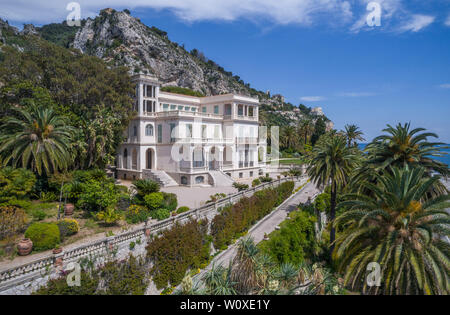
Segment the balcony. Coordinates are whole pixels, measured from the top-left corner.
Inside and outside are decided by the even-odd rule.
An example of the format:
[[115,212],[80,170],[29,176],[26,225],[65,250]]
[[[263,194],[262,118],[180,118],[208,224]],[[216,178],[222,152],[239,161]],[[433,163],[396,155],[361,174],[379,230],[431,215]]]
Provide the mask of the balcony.
[[177,111],[173,111],[151,112],[144,112],[144,116],[148,117],[163,118],[174,118],[185,117],[204,118],[219,120],[223,120],[223,116],[221,115],[206,113],[198,112],[186,111],[175,110]]
[[259,141],[257,137],[236,137],[235,139],[235,143],[239,145],[247,144],[256,145],[260,142]]
[[133,144],[139,143],[138,138],[137,136],[133,136],[133,137],[126,138],[124,139],[124,143]]
[[258,121],[258,118],[256,116],[252,116],[236,115],[225,115],[223,116],[224,120],[236,120],[253,121]]
[[191,137],[187,137],[185,138],[175,138],[175,142],[179,144],[209,144],[214,145],[212,144],[223,145],[233,145],[234,143],[232,138],[209,138],[197,137],[195,138]]
[[192,165],[190,161],[183,161],[179,162],[179,167],[180,171],[188,173],[191,173],[204,172],[209,170],[208,165],[207,167],[206,163],[203,163],[196,165],[193,163]]

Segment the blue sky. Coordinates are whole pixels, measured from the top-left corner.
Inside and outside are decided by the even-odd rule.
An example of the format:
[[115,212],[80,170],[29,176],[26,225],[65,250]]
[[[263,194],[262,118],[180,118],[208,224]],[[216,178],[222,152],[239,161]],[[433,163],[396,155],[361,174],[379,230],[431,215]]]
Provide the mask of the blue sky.
[[[91,1],[85,3],[80,0],[83,17],[95,15],[98,9],[111,6],[117,9],[129,7],[134,15],[150,26],[154,25],[168,32],[171,40],[184,44],[187,49],[196,48],[204,52],[206,56],[239,76],[255,88],[285,95],[287,100],[295,105],[302,103],[312,107],[321,106],[339,130],[347,123],[355,123],[363,129],[368,140],[376,137],[387,123],[412,122],[413,126],[421,126],[439,134],[442,141],[450,143],[450,0],[415,1],[387,0],[379,1],[382,9],[381,26],[370,28],[366,25],[366,0],[343,1],[339,0],[258,0],[199,1],[195,0],[115,1]],[[49,1],[40,1],[35,8],[23,8],[18,1],[3,0],[0,6],[0,17],[7,18],[14,26],[29,22],[37,24],[62,21],[67,14],[64,8],[56,7]],[[39,6],[47,13],[37,16],[33,14]]]

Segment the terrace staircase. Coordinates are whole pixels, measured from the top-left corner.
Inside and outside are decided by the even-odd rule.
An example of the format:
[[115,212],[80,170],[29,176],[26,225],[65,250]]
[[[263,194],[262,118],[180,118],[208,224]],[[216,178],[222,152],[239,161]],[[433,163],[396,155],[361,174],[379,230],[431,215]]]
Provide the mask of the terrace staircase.
[[177,182],[170,176],[165,172],[160,170],[145,170],[144,173],[144,177],[155,181],[160,184],[161,187],[170,187],[179,186]]
[[217,170],[210,170],[209,173],[213,179],[214,183],[214,187],[232,187],[234,183],[233,179],[229,176],[224,173],[224,172]]

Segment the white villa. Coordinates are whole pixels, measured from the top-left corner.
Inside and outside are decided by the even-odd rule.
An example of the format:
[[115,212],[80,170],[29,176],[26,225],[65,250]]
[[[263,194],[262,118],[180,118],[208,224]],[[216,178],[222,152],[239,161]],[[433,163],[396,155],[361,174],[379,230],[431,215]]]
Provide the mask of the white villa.
[[135,109],[138,114],[131,122],[126,132],[126,139],[120,148],[117,160],[117,175],[119,179],[151,178],[166,186],[184,185],[191,186],[211,185],[216,186],[227,186],[232,184],[233,179],[258,177],[264,173],[266,150],[266,136],[259,133],[258,126],[259,100],[248,97],[230,94],[205,97],[195,97],[164,92],[160,92],[160,84],[156,78],[141,74],[132,78],[136,84],[136,96]]

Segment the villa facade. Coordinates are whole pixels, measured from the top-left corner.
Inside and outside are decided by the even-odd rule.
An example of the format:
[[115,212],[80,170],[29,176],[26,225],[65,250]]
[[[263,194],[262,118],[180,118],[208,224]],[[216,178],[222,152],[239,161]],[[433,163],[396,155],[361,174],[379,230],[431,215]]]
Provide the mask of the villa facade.
[[117,159],[117,175],[119,179],[128,179],[149,178],[159,181],[163,186],[180,185],[194,186],[199,185],[231,185],[232,179],[247,178],[256,178],[264,173],[266,151],[265,136],[259,133],[259,100],[252,98],[231,94],[203,97],[195,97],[164,92],[160,91],[160,84],[156,78],[145,75],[138,75],[132,78],[136,84],[135,110],[138,114],[131,122],[126,131],[125,142],[121,145]]

